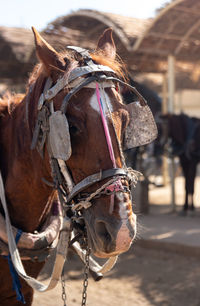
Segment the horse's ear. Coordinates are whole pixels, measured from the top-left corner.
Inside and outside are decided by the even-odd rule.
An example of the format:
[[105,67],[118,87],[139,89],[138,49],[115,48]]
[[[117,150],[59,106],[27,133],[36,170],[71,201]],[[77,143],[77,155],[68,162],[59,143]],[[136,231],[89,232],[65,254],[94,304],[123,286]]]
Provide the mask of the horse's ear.
[[53,71],[55,71],[59,69],[63,70],[65,65],[65,63],[63,59],[55,49],[49,44],[45,41],[34,27],[32,27],[32,30],[34,34],[36,48],[36,52],[39,59],[43,64],[49,76]]
[[107,28],[100,37],[98,43],[97,47],[97,51],[102,51],[104,55],[112,59],[115,59],[116,53],[116,49],[114,41],[112,35],[112,30],[111,28]]

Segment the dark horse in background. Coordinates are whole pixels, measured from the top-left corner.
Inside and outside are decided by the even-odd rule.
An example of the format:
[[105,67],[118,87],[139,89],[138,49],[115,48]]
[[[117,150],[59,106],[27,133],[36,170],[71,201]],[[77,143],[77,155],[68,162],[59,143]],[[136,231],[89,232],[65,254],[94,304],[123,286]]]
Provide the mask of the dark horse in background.
[[[157,114],[161,112],[161,105],[162,101],[160,97],[159,97],[157,93],[144,84],[140,83],[136,81],[130,76],[129,75],[130,84],[138,90],[147,101],[150,108],[155,118]],[[138,99],[137,95],[132,91],[128,90],[125,88],[123,88],[122,93],[124,101],[124,103],[128,104],[132,102],[133,101],[137,101]]]
[[184,212],[187,212],[189,208],[192,212],[194,209],[194,204],[193,200],[195,179],[197,171],[197,166],[200,161],[200,119],[193,117],[191,117],[183,113],[177,115],[175,114],[170,114],[162,115],[161,117],[163,121],[163,130],[165,135],[164,138],[164,143],[166,143],[169,138],[171,141],[169,145],[172,156],[178,156],[185,180],[185,201],[183,209]]

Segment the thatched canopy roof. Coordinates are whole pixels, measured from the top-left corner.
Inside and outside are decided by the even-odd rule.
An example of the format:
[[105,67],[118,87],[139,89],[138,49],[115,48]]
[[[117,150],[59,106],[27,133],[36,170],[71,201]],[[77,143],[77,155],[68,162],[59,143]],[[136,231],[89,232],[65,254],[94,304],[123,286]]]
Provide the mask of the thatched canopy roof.
[[32,51],[34,46],[33,43],[33,36],[31,31],[26,29],[20,28],[16,28],[0,27],[0,78],[13,78],[20,81],[26,75],[28,70],[30,70],[32,62],[31,57]]
[[139,53],[133,52],[133,46],[137,40],[151,24],[152,20],[147,20],[127,17],[115,14],[99,12],[92,10],[79,10],[68,15],[59,18],[49,24],[45,32],[52,44],[56,43],[55,35],[58,35],[62,42],[66,36],[70,38],[65,44],[80,45],[86,48],[95,49],[98,38],[106,28],[111,27],[113,30],[113,35],[117,48],[118,53],[132,71],[143,71],[144,69],[147,71],[158,71],[159,68],[153,56],[148,61],[148,65],[140,67],[140,64],[142,55]]
[[[99,36],[107,27],[112,27],[114,39],[116,43],[118,53],[125,62],[129,70],[134,73],[149,72],[165,72],[167,69],[167,55],[174,54],[179,62],[178,66],[180,74],[184,71],[190,78],[187,83],[189,88],[200,88],[198,77],[196,83],[191,79],[191,73],[194,69],[194,64],[200,60],[200,37],[199,28],[200,4],[199,0],[177,0],[164,7],[155,19],[143,20],[135,18],[130,18],[114,14],[100,12],[92,10],[79,10],[68,15],[58,18],[47,26],[47,27],[42,33],[46,40],[53,45],[55,49],[61,49],[68,45],[76,45],[91,49],[95,48]],[[13,28],[0,27],[0,78],[8,78],[20,81],[27,76],[36,60],[32,30]]]
[[156,54],[160,57],[166,57],[170,54],[175,56],[178,61],[195,62],[200,60],[200,0],[177,0],[173,1],[162,10],[160,12],[150,25],[137,40],[133,47],[133,51],[140,52],[147,54],[148,58],[152,54]]
[[47,30],[51,32],[60,31],[63,27],[66,31],[73,30],[77,30],[83,33],[81,38],[85,44],[87,44],[87,40],[91,41],[94,48],[95,42],[100,34],[107,28],[110,27],[114,30],[115,35],[118,39],[121,48],[121,44],[127,50],[131,50],[136,40],[144,31],[148,26],[151,20],[146,20],[142,19],[132,18],[110,13],[106,13],[93,10],[79,10],[68,15],[58,18],[54,21],[48,25]]
[[84,46],[91,49],[95,47],[95,43],[98,37],[106,27],[112,27],[119,54],[127,63],[130,70],[138,72],[159,72],[166,71],[167,67],[166,62],[167,56],[170,54],[174,55],[178,61],[193,63],[200,60],[200,35],[199,31],[200,23],[200,0],[177,0],[171,2],[162,9],[155,19],[144,20],[135,18],[130,18],[114,14],[100,12],[92,10],[79,10],[68,15],[58,18],[49,25],[46,32],[50,34],[65,32],[71,39],[74,44],[80,43]]

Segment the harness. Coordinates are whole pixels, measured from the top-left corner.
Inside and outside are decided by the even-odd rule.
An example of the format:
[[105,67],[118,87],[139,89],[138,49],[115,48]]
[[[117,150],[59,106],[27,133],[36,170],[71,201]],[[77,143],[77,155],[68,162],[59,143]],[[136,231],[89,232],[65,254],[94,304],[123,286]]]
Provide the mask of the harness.
[[[144,99],[135,88],[117,78],[114,71],[109,67],[95,64],[90,56],[88,51],[84,49],[75,47],[67,47],[77,53],[84,61],[84,66],[73,69],[67,79],[65,76],[58,80],[56,84],[52,87],[52,80],[48,78],[43,91],[38,102],[38,114],[32,140],[31,149],[37,148],[41,155],[42,155],[45,142],[47,145],[52,173],[53,183],[45,182],[51,185],[58,191],[59,199],[61,204],[64,217],[62,227],[60,227],[60,232],[54,269],[49,285],[44,285],[31,277],[27,276],[24,270],[18,250],[16,245],[11,226],[8,213],[2,180],[0,180],[1,194],[1,201],[3,205],[5,213],[9,251],[15,268],[18,274],[27,281],[30,286],[36,290],[41,291],[49,290],[55,287],[62,271],[69,245],[73,247],[84,262],[85,260],[86,251],[84,246],[78,243],[78,239],[81,235],[85,238],[85,233],[83,228],[80,233],[80,226],[82,218],[81,210],[89,208],[92,204],[92,199],[106,194],[106,196],[119,191],[131,193],[129,188],[131,184],[136,185],[139,174],[138,172],[126,167],[123,151],[122,147],[116,135],[119,150],[121,158],[123,164],[123,168],[116,167],[112,144],[101,101],[101,93],[104,94],[104,88],[114,86],[114,82],[120,83],[129,87],[137,94],[139,101],[130,105],[131,121],[126,131],[124,146],[126,149],[145,144],[155,139],[157,135],[157,129],[152,115]],[[84,87],[94,88],[96,86],[96,93],[107,143],[111,160],[112,160],[113,168],[100,171],[85,178],[77,184],[75,184],[65,163],[70,158],[72,151],[69,130],[69,125],[65,114],[71,98]],[[95,278],[101,277],[103,273],[109,271],[116,262],[117,257],[112,257],[101,267],[89,256],[90,268],[95,276]],[[54,112],[53,99],[62,89],[68,85],[72,88],[70,90],[63,100],[60,110]],[[101,187],[90,193],[84,193],[85,190],[104,180],[108,180]],[[113,127],[116,134],[116,132],[111,112],[106,101]],[[128,182],[128,187],[122,185],[122,178]]]

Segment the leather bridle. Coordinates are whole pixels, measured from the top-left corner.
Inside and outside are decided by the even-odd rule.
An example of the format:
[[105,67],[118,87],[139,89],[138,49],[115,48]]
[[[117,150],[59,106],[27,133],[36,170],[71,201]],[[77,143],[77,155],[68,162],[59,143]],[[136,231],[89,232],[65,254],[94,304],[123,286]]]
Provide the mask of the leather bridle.
[[[68,104],[73,95],[83,88],[91,85],[95,82],[99,83],[104,82],[109,87],[113,86],[110,82],[120,82],[125,83],[117,78],[114,71],[108,67],[94,64],[87,50],[79,48],[69,47],[81,55],[85,63],[85,66],[76,68],[71,71],[68,80],[65,75],[53,86],[52,79],[48,78],[44,87],[44,92],[42,93],[38,102],[38,114],[32,140],[31,149],[39,148],[39,152],[41,153],[46,142],[52,171],[53,187],[57,190],[63,209],[66,213],[60,234],[54,268],[49,285],[44,285],[26,274],[24,270],[14,238],[8,212],[2,177],[0,176],[0,194],[6,216],[6,223],[9,249],[13,263],[18,274],[24,279],[35,289],[41,291],[49,290],[56,285],[62,270],[70,243],[71,237],[73,241],[73,247],[84,262],[84,252],[77,244],[78,242],[71,235],[73,231],[72,219],[77,219],[77,216],[81,216],[78,211],[91,206],[91,200],[98,195],[106,194],[104,192],[109,185],[123,179],[127,181],[129,186],[136,183],[138,178],[138,172],[126,167],[121,145],[117,139],[119,150],[122,160],[123,168],[113,168],[100,171],[85,178],[77,184],[75,184],[66,166],[66,161],[70,154],[70,149],[66,152],[62,152],[61,156],[55,156],[49,141],[49,120],[51,115],[54,114],[53,100],[58,93],[73,82],[77,82],[63,99],[61,107],[57,114],[64,127],[67,120],[65,115]],[[117,257],[113,256],[101,268],[94,260],[90,259],[91,269],[98,277],[111,269],[115,263]],[[103,181],[103,185],[91,193],[87,193],[87,198],[77,203],[75,198],[90,187]],[[141,103],[147,104],[146,102],[136,89],[127,84],[126,85],[136,92]],[[121,192],[130,192],[129,187],[121,185]],[[111,78],[107,73],[114,75]],[[66,137],[66,146],[69,139]]]
[[[84,87],[90,87],[90,84],[97,82],[102,83],[102,82],[110,84],[106,86],[111,88],[110,82],[118,82],[125,83],[116,77],[114,72],[110,67],[94,64],[87,50],[74,47],[68,47],[74,50],[83,56],[84,61],[86,65],[82,67],[78,67],[71,71],[68,80],[65,76],[57,81],[57,83],[51,88],[52,82],[48,77],[45,85],[45,89],[40,98],[38,104],[38,110],[40,113],[45,104],[45,106],[49,107],[49,113],[51,113],[51,104],[53,104],[53,100],[56,95],[67,86],[76,81],[77,83],[67,94],[64,98],[61,105],[60,113],[65,114],[71,98]],[[123,153],[118,140],[121,157],[123,160],[123,168],[113,168],[105,170],[101,170],[97,173],[90,175],[77,184],[75,184],[68,170],[64,161],[53,157],[49,149],[49,153],[51,160],[52,174],[54,182],[54,186],[58,191],[60,199],[66,210],[68,204],[73,200],[76,195],[84,191],[89,187],[106,179],[116,178],[116,180],[123,178],[130,184],[132,182],[137,180],[137,174],[133,175],[133,170],[131,171],[132,175],[130,175],[130,170],[126,168]],[[32,149],[36,147],[37,143],[36,137],[33,137],[34,141],[32,144]],[[142,103],[147,103],[139,93],[137,94],[142,101]],[[108,76],[107,73],[114,75],[115,76]],[[65,177],[65,182],[60,178]],[[127,188],[125,188],[123,192],[127,192]],[[126,84],[128,86],[131,87],[130,85]]]

